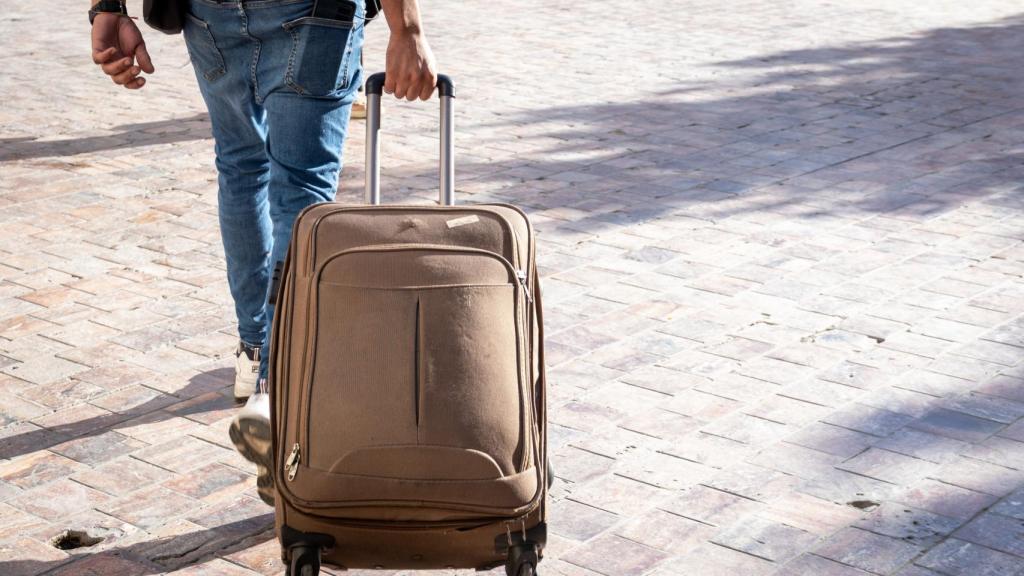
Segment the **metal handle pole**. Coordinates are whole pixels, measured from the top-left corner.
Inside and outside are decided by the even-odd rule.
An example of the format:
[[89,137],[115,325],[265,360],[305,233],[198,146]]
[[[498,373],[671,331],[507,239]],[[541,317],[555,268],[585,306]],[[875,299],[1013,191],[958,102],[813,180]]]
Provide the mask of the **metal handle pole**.
[[441,95],[440,100],[440,139],[439,162],[439,204],[444,205],[455,205],[454,182],[454,107],[455,103],[453,95]]
[[380,189],[380,134],[381,94],[367,92],[367,102],[365,166],[366,173],[365,178],[365,200],[367,204],[376,205],[381,204]]
[[[365,199],[368,204],[377,205],[381,203],[380,190],[380,145],[381,99],[386,74],[379,72],[368,77],[365,88],[367,97],[366,172]],[[439,73],[437,85],[440,104],[439,196],[439,203],[443,205],[455,205],[454,186],[454,84],[448,76]]]

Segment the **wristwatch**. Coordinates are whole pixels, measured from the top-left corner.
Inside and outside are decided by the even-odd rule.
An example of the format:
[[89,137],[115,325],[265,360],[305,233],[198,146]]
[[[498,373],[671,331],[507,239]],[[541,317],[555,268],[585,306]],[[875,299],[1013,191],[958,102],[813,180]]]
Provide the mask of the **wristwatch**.
[[97,14],[102,13],[114,13],[127,16],[126,0],[100,0],[88,11],[90,24],[92,24]]

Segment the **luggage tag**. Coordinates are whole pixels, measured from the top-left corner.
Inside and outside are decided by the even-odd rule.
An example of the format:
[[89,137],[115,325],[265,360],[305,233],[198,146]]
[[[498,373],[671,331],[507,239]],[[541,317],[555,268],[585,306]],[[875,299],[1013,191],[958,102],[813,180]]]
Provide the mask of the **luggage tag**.
[[478,216],[474,215],[469,215],[467,216],[461,217],[446,221],[446,224],[449,229],[455,228],[461,226],[475,223],[479,221]]

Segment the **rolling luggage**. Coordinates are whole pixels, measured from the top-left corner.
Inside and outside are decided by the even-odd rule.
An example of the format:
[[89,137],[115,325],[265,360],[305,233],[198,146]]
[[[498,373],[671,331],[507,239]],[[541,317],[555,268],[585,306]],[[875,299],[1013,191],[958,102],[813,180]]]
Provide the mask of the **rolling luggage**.
[[276,529],[289,575],[317,575],[321,563],[346,568],[420,569],[505,567],[510,576],[534,575],[546,541],[545,504],[548,482],[542,324],[533,232],[524,213],[513,206],[496,204],[453,206],[453,83],[442,74],[438,87],[441,105],[440,205],[380,205],[379,180],[380,101],[385,75],[376,73],[367,80],[367,205],[317,204],[301,213],[295,223],[288,256],[275,279],[276,310],[269,361],[276,490]]

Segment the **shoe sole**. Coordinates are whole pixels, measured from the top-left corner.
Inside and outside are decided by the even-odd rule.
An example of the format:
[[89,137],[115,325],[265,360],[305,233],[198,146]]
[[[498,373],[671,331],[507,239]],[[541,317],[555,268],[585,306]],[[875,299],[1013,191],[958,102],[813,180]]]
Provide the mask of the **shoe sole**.
[[272,469],[272,443],[270,426],[267,421],[256,418],[247,418],[243,416],[233,420],[229,429],[229,435],[236,449],[243,457],[257,466],[257,492],[261,499],[269,505],[273,506],[275,499],[274,481],[271,473]]

